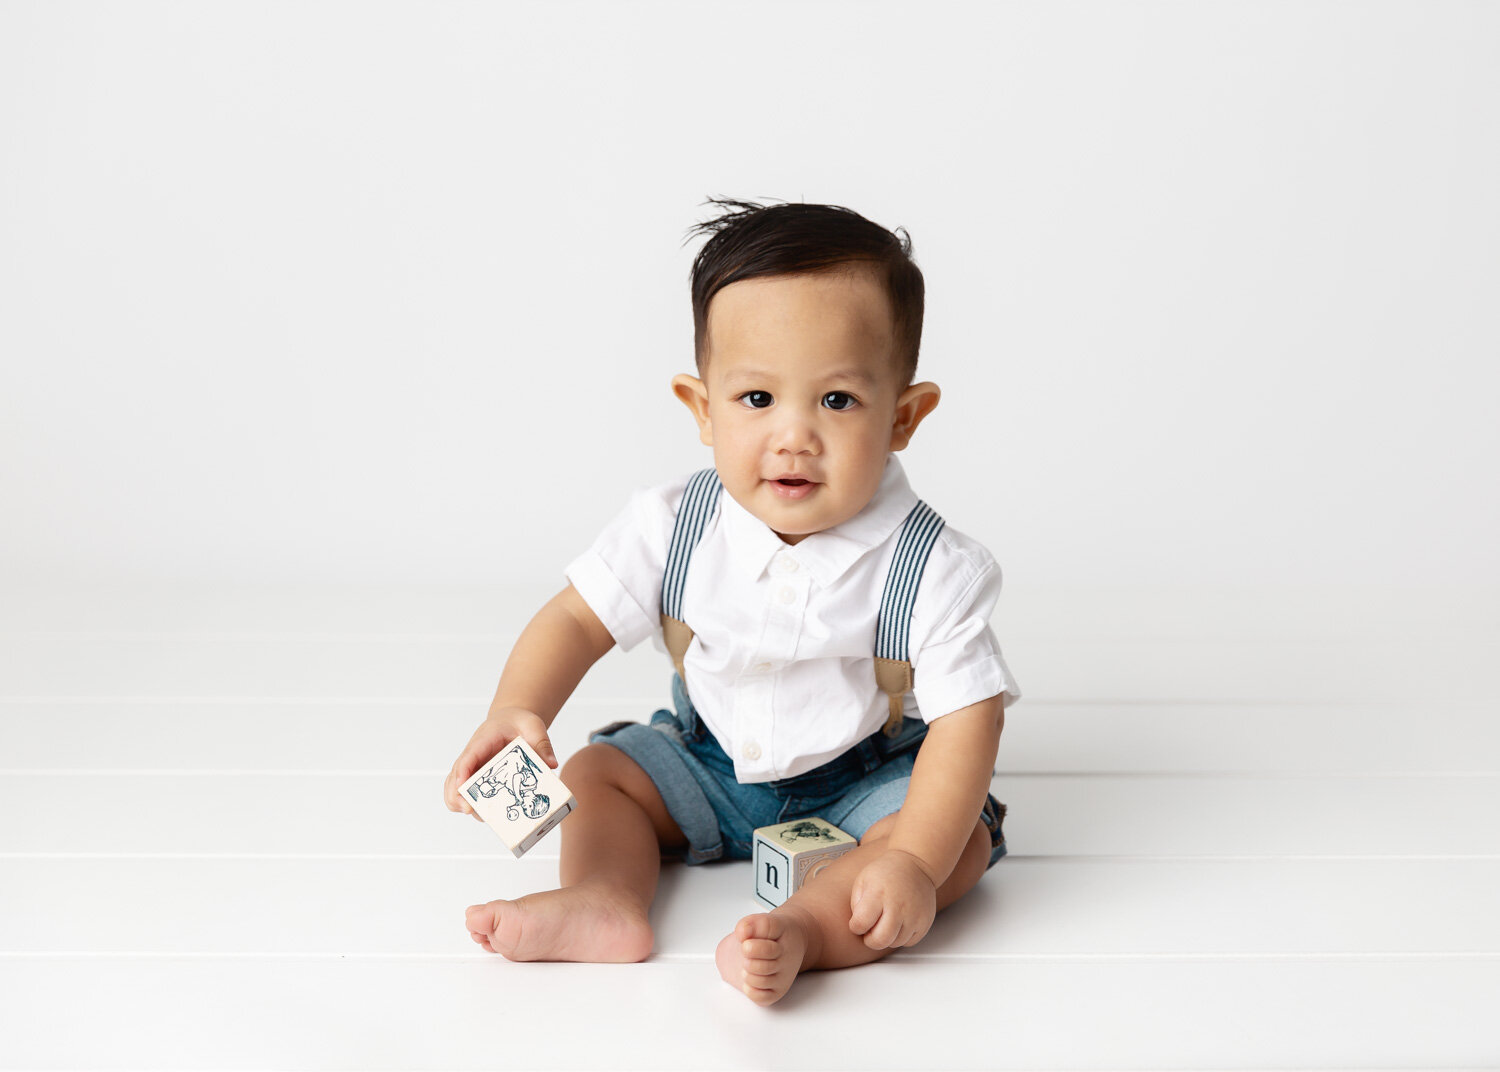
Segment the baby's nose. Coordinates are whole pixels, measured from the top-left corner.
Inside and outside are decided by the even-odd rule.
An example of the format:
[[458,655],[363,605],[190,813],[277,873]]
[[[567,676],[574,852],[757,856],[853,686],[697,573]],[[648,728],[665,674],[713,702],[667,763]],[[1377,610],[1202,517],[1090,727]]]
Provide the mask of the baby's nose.
[[816,447],[818,439],[815,423],[810,419],[794,412],[788,412],[777,425],[773,440],[778,453],[811,451]]

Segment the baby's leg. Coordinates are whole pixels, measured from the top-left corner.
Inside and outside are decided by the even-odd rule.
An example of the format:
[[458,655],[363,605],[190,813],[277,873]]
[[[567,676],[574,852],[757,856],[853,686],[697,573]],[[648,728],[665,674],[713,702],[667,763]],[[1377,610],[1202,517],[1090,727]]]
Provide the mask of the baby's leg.
[[654,939],[648,913],[658,883],[661,847],[678,848],[687,843],[646,772],[621,750],[600,743],[586,746],[564,765],[561,776],[576,798],[575,810],[561,824],[560,890],[468,907],[465,918],[473,940],[513,960],[628,962],[644,960],[652,950]]
[[[768,1005],[783,997],[800,971],[845,967],[877,960],[892,952],[890,948],[874,949],[850,929],[850,899],[854,882],[863,867],[883,851],[896,818],[892,813],[872,826],[858,847],[835,860],[774,911],[744,917],[718,947],[715,960],[724,979],[759,1004]],[[937,907],[940,911],[973,888],[988,866],[991,847],[989,829],[980,821],[952,873],[937,891]]]

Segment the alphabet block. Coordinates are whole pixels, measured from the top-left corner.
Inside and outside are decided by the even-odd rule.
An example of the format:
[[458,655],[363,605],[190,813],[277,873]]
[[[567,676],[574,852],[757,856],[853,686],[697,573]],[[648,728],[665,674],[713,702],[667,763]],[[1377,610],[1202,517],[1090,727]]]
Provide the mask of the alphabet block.
[[527,742],[517,737],[463,784],[460,790],[480,817],[500,836],[515,857],[519,858],[560,822],[575,807],[575,799],[561,780]]
[[754,831],[753,860],[755,871],[754,897],[763,905],[772,908],[782,904],[814,875],[833,860],[856,847],[857,840],[822,819],[814,817],[773,826],[758,828]]

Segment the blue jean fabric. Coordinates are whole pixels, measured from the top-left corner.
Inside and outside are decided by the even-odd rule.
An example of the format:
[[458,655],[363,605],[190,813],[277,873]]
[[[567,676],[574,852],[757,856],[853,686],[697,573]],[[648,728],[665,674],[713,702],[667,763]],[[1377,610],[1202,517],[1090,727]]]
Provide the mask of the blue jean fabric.
[[[691,704],[680,676],[673,673],[672,689],[675,712],[664,709],[654,711],[649,724],[619,721],[590,734],[590,743],[605,743],[625,752],[650,775],[670,814],[687,839],[686,864],[700,864],[719,859],[751,859],[754,829],[817,815],[859,840],[871,826],[903,805],[917,751],[928,728],[922,719],[906,718],[894,738],[879,731],[829,763],[801,775],[777,781],[743,784],[736,780],[733,763]],[[991,835],[990,867],[1006,854],[1003,826],[1006,807],[989,794],[980,814]]]

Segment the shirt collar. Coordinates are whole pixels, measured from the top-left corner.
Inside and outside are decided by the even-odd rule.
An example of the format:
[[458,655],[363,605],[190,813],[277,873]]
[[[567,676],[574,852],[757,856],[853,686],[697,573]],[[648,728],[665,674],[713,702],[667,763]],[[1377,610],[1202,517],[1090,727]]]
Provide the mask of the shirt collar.
[[809,535],[794,545],[785,544],[770,527],[743,508],[727,493],[720,495],[721,509],[731,561],[753,578],[760,578],[776,555],[784,552],[806,568],[824,589],[836,582],[863,554],[888,540],[918,501],[895,453],[889,453],[880,485],[871,501],[856,516],[834,527]]

